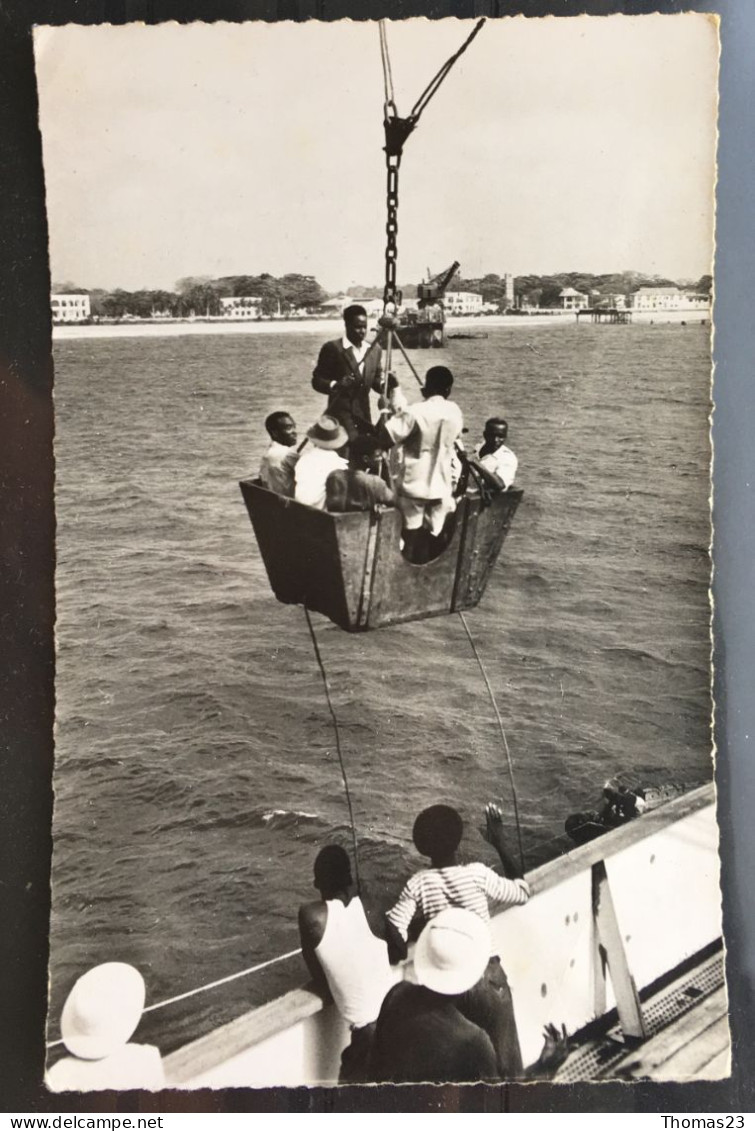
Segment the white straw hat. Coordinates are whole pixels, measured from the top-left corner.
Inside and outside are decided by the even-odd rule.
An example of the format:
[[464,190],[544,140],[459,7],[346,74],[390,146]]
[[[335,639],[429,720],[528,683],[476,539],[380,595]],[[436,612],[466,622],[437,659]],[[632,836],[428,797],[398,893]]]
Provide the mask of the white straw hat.
[[417,942],[414,954],[414,968],[418,983],[441,994],[454,995],[465,992],[479,981],[489,961],[491,950],[491,939],[487,924],[475,913],[459,908],[449,908],[435,917],[426,925]]
[[307,431],[307,436],[311,443],[320,448],[327,450],[336,450],[344,446],[349,438],[346,430],[337,419],[325,413]]
[[86,1060],[102,1060],[127,1043],[138,1025],[145,1003],[145,985],[142,976],[133,966],[118,962],[110,962],[95,967],[79,978],[68,995],[61,1017],[61,1033],[64,1044],[73,1055]]

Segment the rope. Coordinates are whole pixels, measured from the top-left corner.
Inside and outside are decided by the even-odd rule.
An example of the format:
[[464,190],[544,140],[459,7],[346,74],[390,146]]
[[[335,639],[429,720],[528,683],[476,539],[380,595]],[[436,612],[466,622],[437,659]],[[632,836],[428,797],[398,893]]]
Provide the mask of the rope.
[[280,962],[301,954],[301,948],[291,951],[236,973],[217,980],[149,1006],[144,1009],[142,1013],[148,1013],[190,998],[198,994],[231,982],[243,977],[262,970]]
[[390,59],[388,47],[385,20],[379,20],[379,28],[381,55],[383,69],[385,101],[386,107],[393,105],[394,101],[394,96],[393,83]]
[[410,117],[417,120],[428,103],[440,86],[455,63],[468,48],[487,20],[483,18],[478,21],[475,27],[461,47],[444,64],[419,97],[411,111]]
[[467,622],[462,611],[457,610],[486,685],[498,724],[506,755],[510,780],[517,835],[521,869],[524,874],[525,867],[518,802],[511,755],[505,730],[491,685],[474,640],[469,629]]
[[361,887],[359,869],[357,839],[351,797],[340,742],[340,733],[337,718],[333,706],[327,676],[315,634],[308,607],[305,603],[304,610],[316,658],[322,678],[327,702],[333,724],[335,736],[337,753],[340,765],[350,819],[354,858],[356,887],[361,896]]
[[[262,970],[280,962],[301,954],[301,949],[296,949],[268,960],[246,969],[205,984],[183,993],[148,1006],[143,1009],[143,1014],[149,1013],[190,998],[196,995],[218,987]],[[47,1043],[46,1048],[53,1048],[63,1043],[62,1038]]]

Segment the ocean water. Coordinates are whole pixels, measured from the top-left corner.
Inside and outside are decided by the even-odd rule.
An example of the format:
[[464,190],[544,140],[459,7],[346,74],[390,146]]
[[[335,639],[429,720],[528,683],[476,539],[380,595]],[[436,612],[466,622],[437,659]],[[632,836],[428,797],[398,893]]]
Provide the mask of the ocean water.
[[[58,651],[50,1038],[71,982],[93,964],[111,959],[132,962],[142,970],[154,1004],[297,947],[296,907],[314,894],[310,866],[319,847],[333,840],[350,845],[348,814],[329,716],[302,609],[277,604],[269,587],[236,481],[256,470],[266,442],[262,420],[272,409],[288,408],[303,429],[323,407],[308,380],[322,333],[69,340],[56,344]],[[569,812],[596,805],[604,778],[619,772],[627,783],[675,782],[692,786],[710,778],[709,444],[710,344],[708,326],[581,326],[492,329],[487,338],[453,341],[443,354],[414,353],[418,366],[450,364],[472,443],[488,415],[506,415],[525,495],[480,607],[466,615],[496,694],[513,759],[528,868],[565,849],[563,823]],[[314,619],[338,714],[366,886],[387,905],[419,862],[410,843],[414,815],[439,800],[458,806],[466,820],[464,855],[495,863],[495,855],[478,833],[486,800],[500,799],[516,846],[506,760],[487,693],[459,619],[451,615],[351,637],[322,618]],[[305,979],[302,961],[299,957],[147,1015],[138,1034],[167,1051]],[[413,383],[403,361],[398,369],[408,391]]]

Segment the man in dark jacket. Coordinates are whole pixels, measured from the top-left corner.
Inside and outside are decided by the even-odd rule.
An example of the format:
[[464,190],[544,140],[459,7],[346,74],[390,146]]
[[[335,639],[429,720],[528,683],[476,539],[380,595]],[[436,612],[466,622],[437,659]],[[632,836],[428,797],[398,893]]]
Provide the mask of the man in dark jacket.
[[368,324],[366,311],[362,306],[354,304],[344,310],[345,333],[342,338],[325,343],[321,349],[312,379],[312,388],[328,397],[326,412],[337,419],[347,431],[350,441],[360,434],[372,433],[373,429],[370,410],[369,391],[381,392],[383,387],[382,364],[382,351],[379,345],[366,343]]

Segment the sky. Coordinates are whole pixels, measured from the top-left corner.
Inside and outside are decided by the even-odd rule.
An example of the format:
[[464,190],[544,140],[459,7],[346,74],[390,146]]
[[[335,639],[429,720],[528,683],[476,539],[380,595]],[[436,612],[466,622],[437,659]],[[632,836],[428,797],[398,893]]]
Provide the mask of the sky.
[[[382,285],[385,239],[385,160],[382,148],[383,79],[376,22],[272,23],[37,28],[35,40],[53,280],[90,288],[172,288],[183,275],[313,274],[331,293],[356,284]],[[490,20],[449,75],[406,144],[400,172],[398,280],[413,283],[459,259],[463,275],[635,271],[696,280],[712,262],[718,51],[715,19],[689,14]],[[404,116],[440,66],[462,43],[475,21],[420,19],[387,24],[396,104]]]

